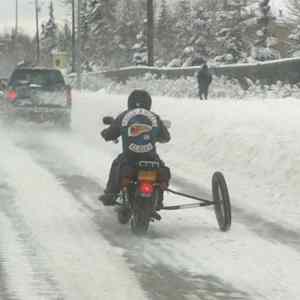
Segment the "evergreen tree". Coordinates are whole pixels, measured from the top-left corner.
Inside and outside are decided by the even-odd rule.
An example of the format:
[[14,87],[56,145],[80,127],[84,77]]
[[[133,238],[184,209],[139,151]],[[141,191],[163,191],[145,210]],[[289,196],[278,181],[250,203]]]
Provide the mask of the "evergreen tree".
[[291,21],[295,23],[300,23],[298,22],[300,19],[300,1],[298,0],[287,0],[288,15],[291,17]]
[[159,58],[166,62],[173,58],[172,56],[173,46],[174,48],[175,33],[172,26],[174,21],[169,11],[169,8],[167,4],[166,0],[162,0],[161,5],[159,9],[158,18],[156,28],[156,35],[155,33],[156,40],[155,47],[157,55],[158,53]]
[[11,72],[16,65],[21,61],[25,62],[30,65],[34,63],[35,57],[35,48],[34,39],[29,36],[25,33],[19,32],[16,37],[14,30],[10,33],[6,33],[0,34],[0,65],[1,63],[0,75],[4,77],[8,77]]
[[54,9],[52,0],[50,1],[49,10],[49,18],[47,22],[43,24],[42,25],[41,39],[41,43],[42,61],[47,65],[51,65],[52,63],[52,51],[53,51],[57,48],[58,44],[58,27],[55,21],[54,13]]
[[261,26],[260,32],[259,32],[258,36],[258,40],[255,45],[266,48],[268,46],[267,43],[267,39],[269,35],[269,25],[271,18],[271,8],[269,4],[270,0],[261,0],[259,4],[260,13],[260,17],[258,18],[258,22]]
[[72,39],[72,34],[68,24],[66,22],[63,29],[64,30],[59,30],[58,37],[58,48],[59,50],[64,52],[71,53]]
[[234,63],[246,61],[248,49],[249,46],[245,37],[244,33],[247,27],[247,20],[252,17],[252,14],[247,12],[244,1],[240,0],[237,0],[229,2],[223,4],[226,10],[222,10],[218,12],[217,17],[218,22],[221,26],[217,33],[217,40],[218,44],[217,48],[222,50],[222,54],[215,59],[225,63]]
[[267,60],[274,59],[275,57],[274,51],[270,48],[268,43],[270,36],[270,23],[273,17],[271,12],[270,1],[271,0],[260,0],[259,5],[259,15],[257,19],[258,24],[260,28],[258,29],[257,34],[257,41],[255,42],[255,46],[253,49],[253,56],[256,60],[263,61]]
[[148,21],[144,20],[144,28],[137,34],[136,38],[136,42],[134,46],[132,47],[133,53],[132,62],[136,65],[147,65],[147,59],[148,61],[147,52],[147,45],[146,47],[147,42],[146,37],[146,32],[147,22]]
[[[194,51],[194,55],[193,60],[199,61],[200,58],[203,59],[207,60],[209,56],[210,51],[209,48],[209,41],[212,37],[211,30],[211,19],[209,15],[205,9],[201,6],[197,6],[194,10],[193,19],[193,33],[192,44]],[[191,63],[194,64],[196,63]]]
[[296,25],[292,31],[288,38],[289,38],[289,52],[290,56],[295,56],[299,57],[300,55],[300,25]]
[[88,16],[88,2],[89,1],[85,0],[82,2],[82,6],[80,14],[80,28],[81,46],[81,51],[85,51],[88,46],[90,29],[89,21]]
[[175,26],[176,38],[177,36],[175,43],[175,52],[177,55],[181,55],[185,48],[189,46],[192,33],[192,26],[191,5],[190,0],[180,0],[176,7],[175,18],[176,19]]
[[116,52],[118,42],[116,34],[116,17],[115,13],[116,1],[114,0],[94,0],[89,3],[88,8],[89,23],[91,24],[91,31],[92,35],[91,39],[96,42],[96,48],[94,48],[94,58],[99,63],[103,65],[108,65],[113,62],[117,61],[117,57]]
[[94,45],[92,44],[93,42],[91,34],[91,27],[89,21],[89,11],[88,0],[84,0],[82,3],[82,6],[80,14],[80,44],[81,48],[80,51],[81,55],[82,69],[86,71],[90,71],[92,70],[91,61],[92,56],[93,58],[93,53],[95,49]]
[[288,0],[287,3],[288,10],[288,14],[290,17],[289,21],[291,29],[291,32],[288,38],[289,42],[289,55],[292,56],[296,56],[298,57],[300,53],[300,5],[300,1],[298,0]]
[[117,27],[117,44],[118,50],[120,54],[120,64],[127,65],[132,62],[132,52],[133,52],[132,48],[136,41],[136,36],[140,30],[140,26],[138,18],[136,14],[137,10],[136,3],[131,0],[123,0],[118,3],[117,9],[117,13],[118,17],[117,18],[118,22]]

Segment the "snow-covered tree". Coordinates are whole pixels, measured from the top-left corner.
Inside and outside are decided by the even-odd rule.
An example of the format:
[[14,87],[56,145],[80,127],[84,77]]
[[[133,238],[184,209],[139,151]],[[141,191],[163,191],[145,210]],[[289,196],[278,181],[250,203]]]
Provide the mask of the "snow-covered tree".
[[300,5],[300,1],[298,0],[287,0],[288,15],[289,17],[288,21],[291,29],[288,39],[289,41],[289,55],[291,56],[295,56],[299,57],[300,55]]
[[271,11],[270,0],[260,0],[259,5],[259,15],[257,19],[258,25],[261,27],[257,31],[256,36],[257,34],[257,39],[255,43],[255,47],[252,50],[252,55],[256,60],[263,61],[268,60],[275,59],[277,54],[270,46],[269,43],[271,35],[270,30],[270,25],[273,17]]
[[168,5],[166,0],[162,0],[158,12],[157,20],[156,25],[156,35],[155,33],[156,41],[155,46],[156,52],[160,59],[164,64],[169,61],[172,57],[172,53],[174,45],[174,41],[176,37],[175,32],[173,28],[174,19],[173,19]]
[[296,25],[294,29],[292,31],[288,38],[289,38],[289,52],[291,56],[295,56],[299,57],[300,55],[300,25]]
[[0,75],[4,77],[8,76],[14,67],[18,62],[23,61],[29,63],[33,63],[35,59],[35,46],[34,39],[25,33],[19,32],[16,37],[14,30],[13,32],[0,34],[0,65],[1,63]]
[[245,5],[246,3],[241,0],[231,0],[233,1],[224,3],[224,9],[217,12],[216,17],[217,22],[221,25],[218,30],[216,34],[217,35],[218,49],[222,50],[223,53],[220,53],[216,58],[216,60],[226,63],[233,63],[242,62],[246,60],[248,48],[246,37],[244,33],[247,27],[247,20],[253,16],[248,12]]
[[299,21],[300,19],[300,1],[298,0],[286,0],[287,3],[288,13],[287,15],[290,16],[292,21],[295,22]]
[[47,22],[42,24],[41,39],[41,45],[42,59],[45,64],[51,64],[52,60],[52,51],[53,51],[57,48],[58,44],[58,27],[55,21],[54,13],[54,9],[52,0],[50,1],[49,10],[49,18]]
[[90,40],[96,41],[96,48],[92,50],[94,50],[94,55],[93,59],[97,61],[101,65],[108,65],[115,61],[111,58],[113,58],[117,47],[116,22],[116,16],[115,12],[116,4],[116,0],[93,0],[88,3],[88,9],[89,21],[91,28],[91,36]]
[[210,38],[212,38],[211,23],[211,19],[208,11],[201,6],[194,7],[192,18],[193,17],[192,37],[191,44],[193,48],[194,52],[193,59],[196,63],[191,64],[200,64],[195,61],[197,61],[204,59],[207,60],[210,54],[209,43]]
[[59,30],[58,35],[58,50],[71,53],[72,39],[72,35],[71,30],[68,24],[69,23],[65,23],[63,30]]
[[133,45],[132,50],[133,52],[132,63],[136,65],[147,65],[148,58],[147,56],[146,33],[145,35],[146,30],[146,26],[147,22],[148,21],[144,20],[144,29],[139,32],[136,37],[136,43]]
[[137,10],[136,2],[129,0],[120,0],[116,8],[117,20],[116,29],[117,47],[119,54],[119,58],[120,62],[118,63],[127,65],[131,63],[132,59],[132,48],[136,41],[136,37],[142,27],[142,19],[140,22],[136,14]]
[[260,15],[258,19],[258,21],[261,26],[261,28],[258,33],[258,40],[256,43],[257,46],[264,47],[266,48],[268,46],[267,44],[267,40],[269,36],[269,25],[272,17],[271,14],[270,0],[260,0],[259,6],[260,10]]
[[88,47],[87,43],[88,44],[90,37],[90,27],[88,15],[88,2],[89,1],[85,0],[82,2],[82,6],[80,14],[80,34],[81,40],[80,38],[81,44],[81,51],[86,51],[84,50]]
[[192,27],[193,25],[191,13],[191,5],[190,0],[179,0],[179,2],[177,5],[175,12],[175,22],[174,27],[176,35],[176,38],[174,42],[174,51],[177,55],[181,56],[184,49],[190,45],[190,41],[192,33]]
[[92,69],[91,63],[92,59],[95,49],[95,44],[93,44],[93,39],[91,31],[91,25],[89,21],[89,14],[88,5],[89,1],[88,0],[84,0],[81,2],[82,6],[80,14],[80,37],[81,55],[82,69],[86,71],[91,71]]

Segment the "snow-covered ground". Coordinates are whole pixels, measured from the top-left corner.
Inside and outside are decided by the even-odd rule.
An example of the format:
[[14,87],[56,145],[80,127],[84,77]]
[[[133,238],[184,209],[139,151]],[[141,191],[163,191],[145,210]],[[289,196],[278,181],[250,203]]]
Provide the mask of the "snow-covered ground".
[[[296,99],[277,99],[265,101],[261,100],[238,101],[229,99],[201,102],[197,99],[178,99],[162,97],[153,97],[153,110],[172,122],[171,134],[172,138],[171,143],[159,146],[161,156],[172,169],[175,174],[181,175],[189,180],[210,190],[211,176],[216,169],[224,172],[229,184],[231,194],[235,205],[245,207],[264,217],[291,227],[300,229],[300,203],[297,198],[300,193],[299,179],[300,175],[300,122],[298,117],[300,113],[300,102]],[[92,134],[80,124],[81,120],[75,120],[74,126],[85,136],[90,135],[92,139],[99,134],[100,117],[109,114],[114,116],[126,106],[126,96],[110,96],[108,101],[106,95],[101,93],[88,93],[83,96],[90,105],[77,106],[81,113],[90,117],[85,123],[94,122]],[[112,145],[103,145],[107,151],[117,153],[120,147]],[[90,104],[93,108],[91,114]]]
[[[1,148],[0,173],[1,177],[0,236],[0,271],[4,273],[5,280],[0,281],[0,294],[22,299],[162,299],[239,299],[298,300],[300,293],[298,282],[300,273],[299,204],[298,199],[300,171],[299,148],[300,128],[299,124],[300,102],[295,99],[254,100],[248,101],[215,100],[204,102],[193,99],[180,99],[160,97],[153,97],[153,110],[172,122],[172,142],[159,147],[159,154],[171,168],[176,188],[194,193],[210,193],[211,175],[216,170],[220,170],[226,175],[233,208],[233,226],[229,233],[218,232],[216,220],[212,209],[187,210],[179,212],[162,213],[163,221],[151,224],[148,237],[140,239],[131,235],[129,227],[123,227],[117,223],[114,208],[104,208],[95,198],[103,189],[111,161],[120,150],[120,145],[104,142],[98,134],[102,126],[100,119],[106,115],[115,115],[126,107],[126,96],[108,95],[103,92],[93,93],[74,94],[72,133],[68,133],[19,123],[16,128],[0,128]],[[166,201],[171,204],[186,200],[167,194]]]

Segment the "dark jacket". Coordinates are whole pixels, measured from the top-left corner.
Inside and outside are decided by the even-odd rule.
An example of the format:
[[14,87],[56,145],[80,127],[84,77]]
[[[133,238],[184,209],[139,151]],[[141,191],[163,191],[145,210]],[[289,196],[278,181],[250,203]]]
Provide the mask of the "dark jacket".
[[131,159],[133,158],[138,160],[141,159],[145,159],[153,157],[156,153],[155,143],[157,142],[162,143],[166,143],[170,141],[170,134],[168,130],[162,121],[159,116],[150,111],[144,109],[143,111],[147,112],[152,115],[157,126],[155,129],[155,133],[153,136],[153,149],[149,152],[150,155],[146,155],[131,153],[128,149],[128,142],[126,139],[126,134],[125,134],[128,130],[127,124],[124,124],[125,119],[128,115],[128,113],[136,111],[137,109],[133,110],[127,110],[121,113],[108,128],[104,129],[101,134],[105,141],[110,141],[115,140],[122,136],[123,148],[123,153],[127,154],[127,156]]
[[210,84],[212,80],[212,75],[210,73],[206,64],[204,64],[202,68],[198,71],[197,76],[197,80],[200,88],[201,87],[207,88]]

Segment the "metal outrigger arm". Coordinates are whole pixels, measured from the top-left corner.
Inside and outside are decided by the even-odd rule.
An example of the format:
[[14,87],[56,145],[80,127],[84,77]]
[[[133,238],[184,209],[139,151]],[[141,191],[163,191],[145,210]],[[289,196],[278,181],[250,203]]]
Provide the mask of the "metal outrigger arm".
[[173,194],[185,197],[186,198],[192,199],[202,202],[200,203],[196,203],[186,204],[180,205],[168,206],[161,208],[164,210],[173,210],[186,209],[200,207],[208,206],[216,204],[215,203],[215,202],[210,200],[204,199],[191,195],[187,194],[172,190],[173,189],[167,189],[165,190]]

